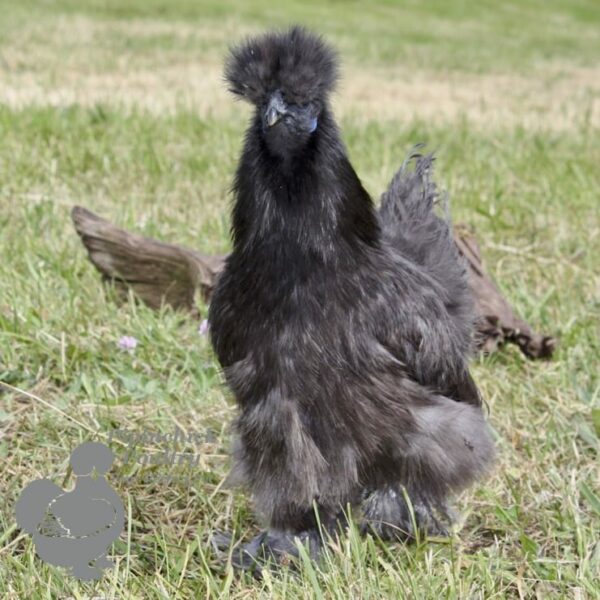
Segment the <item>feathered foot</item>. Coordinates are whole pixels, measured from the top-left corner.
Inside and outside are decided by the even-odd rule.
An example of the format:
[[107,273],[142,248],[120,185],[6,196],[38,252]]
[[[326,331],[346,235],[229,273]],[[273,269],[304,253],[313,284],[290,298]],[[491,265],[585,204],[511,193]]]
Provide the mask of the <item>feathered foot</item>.
[[407,541],[417,539],[421,537],[445,537],[449,535],[447,527],[452,523],[449,509],[445,506],[435,508],[428,502],[416,496],[410,499],[409,503],[402,487],[398,486],[375,490],[368,495],[363,504],[363,520],[361,524],[361,530],[363,534],[369,532],[384,540],[391,541]]
[[[317,528],[299,532],[295,532],[273,529],[263,531],[253,538],[250,542],[235,546],[232,552],[232,564],[236,569],[250,571],[257,577],[261,577],[263,568],[268,565],[274,568],[281,566],[292,565],[300,556],[298,544],[305,547],[311,559],[317,560],[323,545],[323,539]],[[231,536],[227,534],[218,534],[213,537],[213,546],[222,554],[231,548]]]

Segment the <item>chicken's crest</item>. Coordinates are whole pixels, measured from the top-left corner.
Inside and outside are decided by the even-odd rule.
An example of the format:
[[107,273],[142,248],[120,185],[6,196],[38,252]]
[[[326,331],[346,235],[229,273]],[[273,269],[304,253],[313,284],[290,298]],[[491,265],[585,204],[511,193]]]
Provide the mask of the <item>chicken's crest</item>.
[[244,43],[231,49],[225,68],[225,75],[230,91],[257,106],[261,106],[272,92],[279,90],[288,103],[302,105],[311,102],[325,103],[338,78],[338,66],[335,51],[320,37],[299,26],[295,26],[284,32],[272,32],[248,40]]

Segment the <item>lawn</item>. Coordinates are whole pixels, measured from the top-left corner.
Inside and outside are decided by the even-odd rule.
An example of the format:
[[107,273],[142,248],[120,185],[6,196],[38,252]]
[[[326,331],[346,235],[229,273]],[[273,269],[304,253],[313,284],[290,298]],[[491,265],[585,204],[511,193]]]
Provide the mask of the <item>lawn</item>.
[[[595,0],[542,0],[396,2],[179,0],[0,0],[0,506],[0,598],[441,598],[599,598],[600,562],[600,95],[600,10]],[[486,266],[514,306],[536,329],[559,337],[559,349],[551,362],[530,362],[513,349],[473,361],[473,372],[486,400],[500,456],[492,476],[456,500],[460,523],[451,538],[400,546],[351,534],[333,547],[320,566],[304,561],[298,574],[285,569],[259,581],[233,572],[211,550],[210,533],[227,529],[246,539],[258,530],[247,495],[224,488],[234,407],[199,321],[167,308],[157,313],[131,299],[121,305],[93,268],[70,222],[70,208],[78,203],[133,231],[210,253],[227,252],[229,189],[249,111],[228,96],[220,73],[226,46],[252,32],[301,21],[326,35],[341,52],[344,79],[334,102],[351,160],[368,190],[377,198],[414,143],[423,142],[437,153],[437,181],[450,196],[454,220],[469,224],[480,238]],[[105,440],[112,429],[172,433],[176,427],[198,437],[187,449],[200,459],[190,479],[159,467],[133,467],[122,446],[114,442],[115,466],[109,477],[124,502],[128,523],[112,551],[117,566],[94,584],[79,581],[36,557],[32,540],[17,527],[12,508],[27,482],[44,476],[69,488],[74,479],[67,469],[70,451],[85,439]],[[137,348],[127,351],[118,345],[123,335],[137,338]]]

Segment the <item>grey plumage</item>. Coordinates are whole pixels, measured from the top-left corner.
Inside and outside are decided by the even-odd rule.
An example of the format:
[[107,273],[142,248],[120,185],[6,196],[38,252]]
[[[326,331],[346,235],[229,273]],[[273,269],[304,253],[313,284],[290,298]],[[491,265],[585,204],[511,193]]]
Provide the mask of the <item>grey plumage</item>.
[[394,531],[410,537],[404,490],[417,508],[418,526],[434,534],[441,530],[440,517],[447,513],[447,499],[487,472],[494,456],[493,444],[482,414],[480,397],[468,370],[473,308],[463,265],[452,240],[448,223],[434,213],[436,189],[430,179],[433,157],[417,155],[396,174],[377,212],[350,164],[327,100],[337,74],[334,54],[320,38],[298,27],[288,32],[264,35],[233,50],[225,70],[232,90],[255,106],[235,179],[232,227],[233,249],[214,293],[209,316],[212,342],[229,385],[239,405],[231,481],[247,486],[270,532],[247,552],[286,547],[281,535],[313,537],[316,504],[322,524],[333,525],[346,505],[364,506],[365,526],[388,538]]

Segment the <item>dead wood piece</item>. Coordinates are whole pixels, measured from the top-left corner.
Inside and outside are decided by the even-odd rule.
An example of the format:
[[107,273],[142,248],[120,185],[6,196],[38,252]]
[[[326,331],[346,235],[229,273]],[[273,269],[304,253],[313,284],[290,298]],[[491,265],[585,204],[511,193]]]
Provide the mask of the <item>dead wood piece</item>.
[[466,260],[469,266],[469,281],[475,299],[478,318],[476,339],[478,346],[483,352],[488,353],[495,351],[498,347],[507,342],[515,343],[528,358],[548,358],[552,356],[556,346],[556,339],[552,337],[538,334],[533,331],[527,322],[517,315],[497,286],[484,270],[480,254],[480,249],[474,236],[465,227],[455,227],[454,238],[459,250]]
[[[184,247],[161,242],[125,231],[82,207],[77,206],[72,209],[72,219],[91,261],[105,279],[113,282],[119,291],[126,295],[130,288],[147,305],[156,309],[165,304],[197,314],[194,298],[196,290],[200,289],[204,299],[208,301],[225,260],[225,256],[208,256]],[[458,248],[468,263],[470,283],[475,299],[478,316],[476,341],[479,350],[485,353],[492,353],[507,342],[516,344],[528,358],[549,358],[557,347],[555,338],[535,333],[525,321],[517,315],[499,289],[484,270],[478,245],[474,236],[467,230],[460,226],[455,229],[454,237]]]
[[72,217],[76,230],[88,252],[89,257],[104,279],[114,282],[117,290],[126,295],[129,288],[145,303],[152,308],[159,309],[163,303],[176,308],[196,312],[194,298],[195,293],[198,288],[207,300],[213,288],[216,276],[222,267],[225,258],[217,256],[207,256],[183,247],[164,243],[123,230],[82,207],[77,206],[72,209]]

